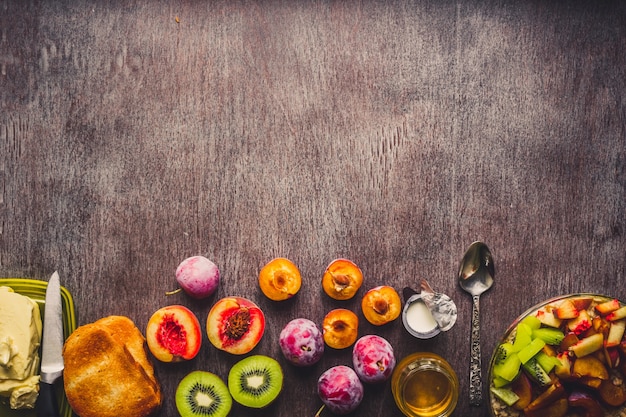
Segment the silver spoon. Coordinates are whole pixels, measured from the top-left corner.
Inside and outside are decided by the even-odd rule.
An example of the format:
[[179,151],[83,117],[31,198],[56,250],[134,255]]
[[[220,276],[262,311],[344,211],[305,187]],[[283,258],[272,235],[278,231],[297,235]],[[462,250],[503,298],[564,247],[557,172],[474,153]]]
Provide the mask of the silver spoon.
[[495,273],[492,255],[487,246],[483,243],[478,241],[472,243],[466,252],[461,262],[458,279],[462,289],[472,295],[473,303],[471,325],[471,346],[470,369],[470,383],[469,392],[471,405],[478,406],[482,403],[482,387],[481,364],[480,341],[480,320],[479,297],[492,286]]

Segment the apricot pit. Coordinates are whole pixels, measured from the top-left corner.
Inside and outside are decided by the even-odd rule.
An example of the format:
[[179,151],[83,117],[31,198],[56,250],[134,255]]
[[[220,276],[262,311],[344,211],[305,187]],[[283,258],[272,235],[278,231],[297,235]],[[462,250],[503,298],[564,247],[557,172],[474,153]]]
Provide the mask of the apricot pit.
[[363,275],[361,270],[356,264],[349,260],[340,258],[332,261],[326,269],[322,278],[322,286],[325,293],[332,298],[338,300],[346,300],[352,298],[357,293],[363,282]]
[[393,287],[387,286],[378,286],[367,291],[362,300],[361,306],[364,317],[372,324],[379,326],[390,322],[398,318],[402,309],[402,302],[397,292]]

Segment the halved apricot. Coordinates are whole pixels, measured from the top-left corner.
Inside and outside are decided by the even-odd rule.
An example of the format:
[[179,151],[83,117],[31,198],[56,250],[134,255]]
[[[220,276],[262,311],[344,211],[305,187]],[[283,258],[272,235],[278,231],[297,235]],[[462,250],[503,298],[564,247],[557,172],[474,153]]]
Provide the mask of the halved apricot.
[[361,305],[363,314],[368,321],[374,325],[383,325],[392,321],[399,317],[402,309],[402,302],[396,290],[392,287],[383,285],[371,289],[363,296]]
[[363,275],[359,267],[351,261],[343,258],[332,261],[326,269],[322,278],[322,286],[325,293],[335,300],[346,300],[352,298],[361,286],[363,282]]
[[349,347],[356,342],[358,331],[358,317],[350,310],[338,308],[330,311],[324,318],[322,327],[323,329],[323,339],[328,346],[335,349],[341,349]]
[[261,270],[259,276],[259,284],[262,292],[270,299],[276,301],[280,301],[288,299],[294,296],[300,289],[302,281],[300,271],[294,263],[285,258],[275,258],[265,265]]

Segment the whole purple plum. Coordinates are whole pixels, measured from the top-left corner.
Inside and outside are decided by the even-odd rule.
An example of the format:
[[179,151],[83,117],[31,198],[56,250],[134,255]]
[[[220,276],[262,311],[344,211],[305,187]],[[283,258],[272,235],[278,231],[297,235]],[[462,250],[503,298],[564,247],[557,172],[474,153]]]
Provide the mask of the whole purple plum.
[[176,269],[176,279],[180,287],[190,296],[197,299],[207,298],[214,293],[218,286],[220,281],[220,273],[218,267],[211,261],[205,257],[201,256],[192,256],[182,261]]
[[347,366],[339,365],[329,369],[322,374],[318,381],[318,394],[325,406],[333,413],[341,415],[350,413],[357,408],[363,399],[364,391],[363,385],[354,370]]
[[324,343],[322,333],[313,321],[303,318],[296,318],[288,323],[281,332],[279,338],[279,343],[284,357],[291,363],[297,366],[310,366],[318,362],[322,357],[324,350]]
[[355,344],[353,348],[353,362],[354,370],[362,381],[366,383],[378,383],[386,381],[391,375],[395,366],[396,362],[393,349],[390,343],[385,339],[376,335],[367,335],[360,338]]

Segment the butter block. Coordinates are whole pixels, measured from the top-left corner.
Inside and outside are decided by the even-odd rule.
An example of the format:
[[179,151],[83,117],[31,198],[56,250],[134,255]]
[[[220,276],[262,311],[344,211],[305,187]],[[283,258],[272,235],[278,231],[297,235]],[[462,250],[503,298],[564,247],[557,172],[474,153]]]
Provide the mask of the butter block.
[[42,324],[39,307],[36,302],[25,296],[16,293],[9,287],[1,286],[0,291],[0,396],[8,397],[11,408],[18,409],[33,408],[37,397],[39,380],[38,372],[40,361],[38,350],[41,343],[42,331]]

